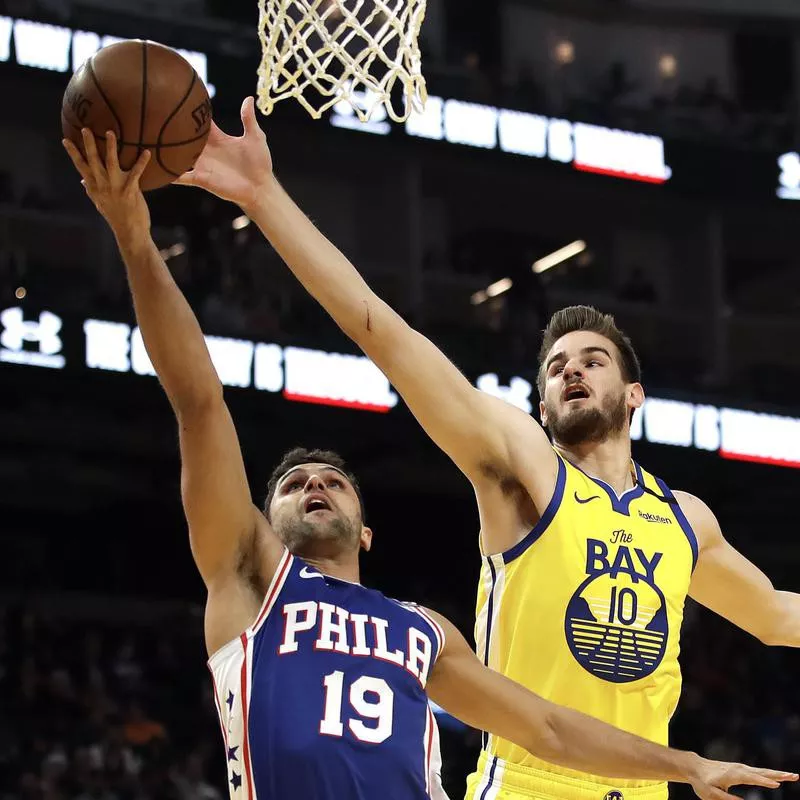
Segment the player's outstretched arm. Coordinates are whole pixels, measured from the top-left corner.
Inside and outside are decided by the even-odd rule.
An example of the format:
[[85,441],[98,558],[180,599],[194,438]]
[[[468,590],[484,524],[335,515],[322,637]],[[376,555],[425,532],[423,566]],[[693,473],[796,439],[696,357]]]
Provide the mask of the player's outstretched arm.
[[[209,587],[234,561],[245,538],[255,533],[257,512],[252,503],[236,432],[223,398],[222,387],[211,360],[198,321],[162,259],[150,233],[150,218],[147,204],[138,184],[150,156],[145,150],[130,172],[121,171],[117,159],[117,145],[113,134],[107,135],[105,163],[100,159],[93,135],[84,129],[85,160],[73,143],[65,139],[64,145],[81,176],[85,190],[112,229],[125,264],[136,316],[149,355],[179,422],[182,465],[182,495],[190,532],[192,550],[202,577]],[[275,544],[275,564],[280,554]]]
[[797,774],[753,768],[745,765],[711,761],[692,753],[665,747],[620,730],[591,717],[550,702],[481,664],[455,626],[440,615],[430,612],[445,629],[446,644],[429,677],[427,688],[430,697],[443,708],[469,725],[491,732],[513,742],[546,761],[592,774],[616,778],[681,782],[691,784],[697,795],[705,800],[732,800],[726,789],[742,783],[776,789],[780,782],[797,780]]
[[684,492],[675,492],[675,496],[697,536],[699,553],[690,588],[690,596],[698,602],[722,616],[768,645],[800,647],[800,594],[776,590],[769,578],[732,546],[724,537],[714,513],[699,499]]
[[527,461],[541,466],[544,481],[555,482],[557,460],[542,429],[524,413],[475,389],[438,348],[411,327],[371,290],[348,259],[311,223],[274,178],[267,141],[256,119],[252,98],[248,98],[242,107],[243,137],[231,137],[213,125],[206,148],[193,170],[177,182],[203,188],[238,205],[256,223],[306,289],[387,376],[425,430],[473,482],[489,470],[494,474],[515,474],[513,451],[524,453]]

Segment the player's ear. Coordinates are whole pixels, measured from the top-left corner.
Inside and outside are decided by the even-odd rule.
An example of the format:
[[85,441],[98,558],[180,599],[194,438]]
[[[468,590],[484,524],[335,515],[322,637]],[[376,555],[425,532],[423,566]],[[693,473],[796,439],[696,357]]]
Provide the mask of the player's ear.
[[645,396],[643,386],[639,383],[634,383],[629,385],[628,386],[627,396],[628,398],[628,406],[632,409],[638,409],[644,404]]
[[541,423],[543,427],[547,427],[547,418],[544,401],[540,401],[539,406],[539,411]]
[[371,548],[373,534],[371,529],[365,526],[362,526],[360,538],[360,546],[364,551],[369,552]]

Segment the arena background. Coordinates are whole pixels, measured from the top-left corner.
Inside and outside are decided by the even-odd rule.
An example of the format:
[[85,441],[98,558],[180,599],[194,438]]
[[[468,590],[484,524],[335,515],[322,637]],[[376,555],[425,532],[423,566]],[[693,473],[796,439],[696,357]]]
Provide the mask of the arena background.
[[[587,302],[614,313],[639,347],[649,400],[636,422],[635,457],[673,485],[700,495],[715,509],[730,540],[785,589],[798,589],[798,472],[800,464],[800,271],[797,267],[799,5],[789,0],[431,0],[422,43],[432,103],[406,126],[379,119],[364,127],[342,108],[314,122],[296,104],[283,103],[266,123],[279,177],[317,224],[352,258],[379,293],[444,348],[472,381],[526,408],[537,403],[533,377],[540,330],[548,313],[568,303]],[[110,37],[145,37],[184,49],[213,89],[217,123],[236,132],[240,101],[255,90],[258,47],[255,4],[241,0],[11,0],[0,4],[0,763],[0,798],[7,800],[213,800],[226,796],[226,776],[201,637],[203,587],[192,563],[179,502],[176,428],[135,329],[122,269],[109,233],[86,198],[60,145],[59,102],[72,70]],[[362,483],[376,547],[363,561],[364,581],[395,597],[419,600],[448,614],[470,636],[478,563],[476,506],[468,483],[426,438],[404,407],[310,299],[238,210],[187,188],[173,187],[149,195],[157,240],[204,325],[240,433],[254,496],[261,501],[268,472],[284,450],[296,444],[337,448],[350,460]],[[673,725],[672,743],[712,756],[795,770],[800,762],[798,655],[761,645],[689,602],[683,636],[684,694]],[[458,799],[477,752],[478,736],[442,716],[446,787]],[[539,274],[530,265],[572,243],[572,256]],[[798,797],[796,785],[770,796]]]

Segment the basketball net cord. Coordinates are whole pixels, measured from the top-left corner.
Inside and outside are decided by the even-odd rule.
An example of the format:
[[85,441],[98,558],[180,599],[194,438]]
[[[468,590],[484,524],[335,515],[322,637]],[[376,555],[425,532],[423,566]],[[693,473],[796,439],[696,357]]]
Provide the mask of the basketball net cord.
[[[276,102],[293,97],[316,119],[336,104],[346,100],[362,122],[367,122],[376,108],[383,106],[391,120],[403,123],[414,110],[422,112],[427,96],[418,39],[425,13],[426,0],[259,0],[259,34],[262,50],[257,95],[259,109],[266,115],[271,114]],[[403,89],[403,108],[399,111],[394,108],[391,92],[399,80]]]

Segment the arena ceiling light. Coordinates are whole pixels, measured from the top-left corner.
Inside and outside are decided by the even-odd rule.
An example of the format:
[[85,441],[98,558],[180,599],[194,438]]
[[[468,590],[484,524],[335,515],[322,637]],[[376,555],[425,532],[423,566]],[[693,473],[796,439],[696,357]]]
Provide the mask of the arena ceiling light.
[[235,218],[232,222],[232,228],[235,230],[241,230],[245,228],[250,225],[251,221],[246,215],[242,215]]
[[540,259],[533,263],[532,268],[534,273],[540,274],[578,255],[587,249],[586,241],[578,240]]
[[507,291],[512,287],[513,283],[511,278],[506,277],[491,284],[485,289],[479,291],[472,295],[471,302],[474,305],[478,305],[484,302],[488,299],[499,295]]

